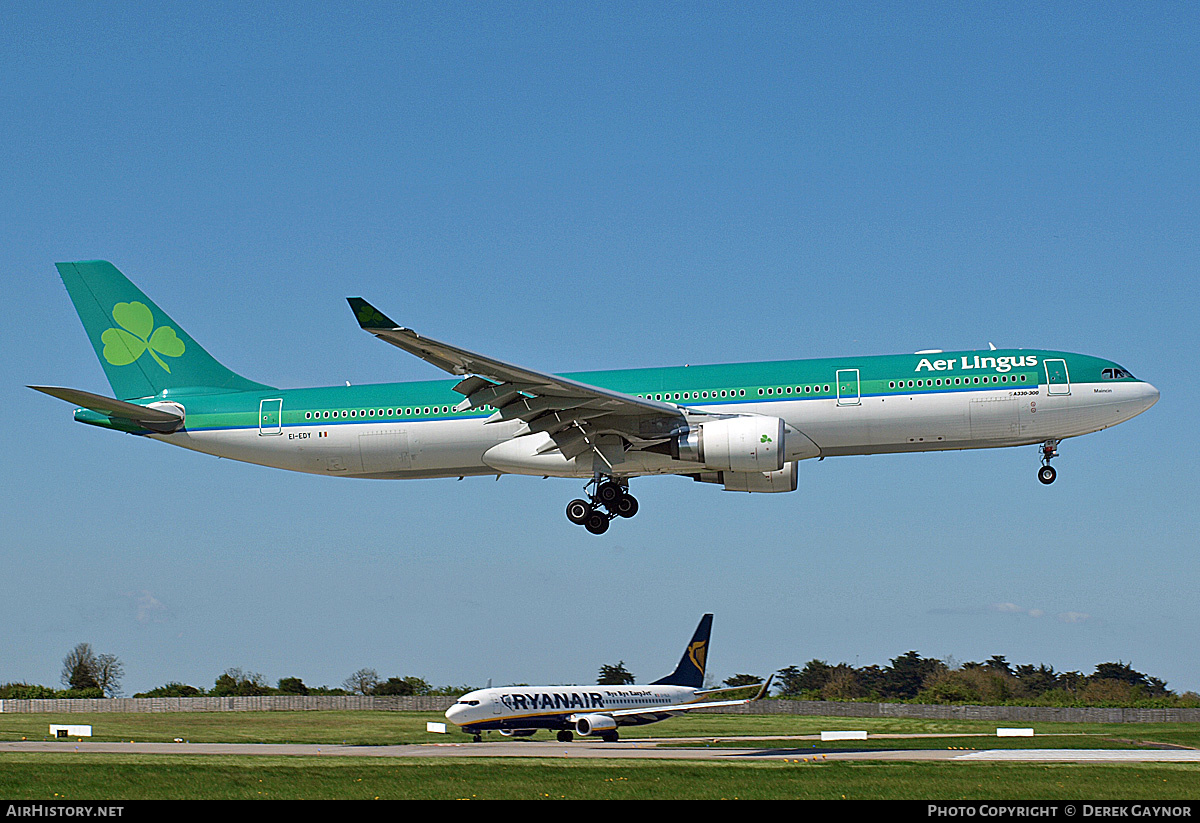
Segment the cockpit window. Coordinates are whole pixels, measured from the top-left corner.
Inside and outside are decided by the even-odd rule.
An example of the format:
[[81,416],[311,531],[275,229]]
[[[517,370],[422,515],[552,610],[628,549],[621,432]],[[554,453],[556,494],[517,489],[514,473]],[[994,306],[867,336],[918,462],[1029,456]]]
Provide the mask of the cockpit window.
[[1129,379],[1133,377],[1130,373],[1123,369],[1119,368],[1106,368],[1102,370],[1102,379]]
[[476,700],[458,700],[456,704],[463,705],[469,705],[473,706],[478,705],[480,701]]

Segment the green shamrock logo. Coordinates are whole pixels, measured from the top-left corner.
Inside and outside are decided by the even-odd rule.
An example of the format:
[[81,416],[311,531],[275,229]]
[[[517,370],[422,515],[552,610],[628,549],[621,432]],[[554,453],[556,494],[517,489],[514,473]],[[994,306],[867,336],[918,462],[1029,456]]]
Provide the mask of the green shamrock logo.
[[762,443],[770,443],[774,441],[770,438],[767,434],[762,434],[760,441]]
[[358,307],[357,317],[361,325],[372,326],[379,326],[384,325],[386,318],[377,310],[368,304],[364,303]]
[[179,357],[185,352],[185,345],[172,328],[166,326],[155,328],[151,310],[141,302],[119,303],[113,308],[112,316],[120,328],[108,328],[100,338],[104,344],[103,355],[109,363],[118,366],[128,365],[134,362],[144,353],[148,351],[154,360],[169,373],[171,368],[158,356]]

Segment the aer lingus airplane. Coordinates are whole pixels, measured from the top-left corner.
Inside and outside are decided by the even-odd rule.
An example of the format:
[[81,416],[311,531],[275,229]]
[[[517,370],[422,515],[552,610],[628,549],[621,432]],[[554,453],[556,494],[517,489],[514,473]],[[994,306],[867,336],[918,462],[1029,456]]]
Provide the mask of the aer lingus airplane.
[[77,405],[77,421],[151,438],[222,457],[290,470],[345,477],[403,479],[515,474],[587,479],[586,498],[569,502],[567,518],[598,535],[615,516],[632,517],[639,506],[627,489],[630,477],[673,474],[743,492],[785,492],[797,489],[797,463],[807,458],[1041,444],[1040,482],[1052,483],[1059,441],[1116,425],[1150,408],[1160,393],[1111,360],[1059,351],[1003,349],[640,369],[551,375],[471,352],[403,328],[361,298],[348,299],[361,328],[461,379],[281,390],[243,377],[221,365],[107,261],[56,264],[116,398],[65,387],[31,387]]
[[464,695],[444,713],[449,720],[479,741],[483,731],[497,730],[508,736],[530,736],[540,729],[557,730],[557,740],[570,743],[575,733],[585,736],[596,735],[608,743],[618,740],[618,726],[644,725],[695,709],[741,705],[762,698],[769,689],[771,678],[761,685],[753,697],[734,700],[710,700],[716,694],[747,690],[743,687],[702,690],[713,614],[705,614],[674,671],[669,675],[644,686],[625,685],[569,686],[515,686],[477,690]]

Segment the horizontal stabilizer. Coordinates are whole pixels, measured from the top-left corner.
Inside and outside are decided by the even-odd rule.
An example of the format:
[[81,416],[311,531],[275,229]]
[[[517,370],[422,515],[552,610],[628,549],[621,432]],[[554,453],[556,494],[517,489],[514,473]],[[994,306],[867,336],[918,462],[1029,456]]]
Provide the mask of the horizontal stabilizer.
[[129,420],[145,425],[152,430],[169,432],[177,430],[183,425],[183,416],[163,409],[150,408],[81,390],[60,387],[42,386],[27,386],[30,388],[84,408],[103,413],[111,417]]
[[696,696],[702,696],[709,697],[713,695],[747,690],[752,687],[757,686],[757,690],[754,697],[748,698],[751,700],[759,700],[766,696],[769,690],[774,675],[772,674],[765,681],[758,684],[751,684],[740,686],[723,687],[715,689],[701,690],[696,692]]

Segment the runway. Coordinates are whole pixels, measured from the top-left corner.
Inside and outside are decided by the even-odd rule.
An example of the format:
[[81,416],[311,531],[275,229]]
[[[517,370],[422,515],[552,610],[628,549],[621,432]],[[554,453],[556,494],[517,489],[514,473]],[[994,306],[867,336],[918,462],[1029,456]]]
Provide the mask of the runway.
[[966,751],[959,749],[840,750],[721,747],[718,743],[685,747],[658,745],[680,740],[646,740],[612,743],[578,741],[567,744],[545,741],[520,741],[411,744],[391,746],[366,746],[291,744],[182,743],[66,741],[0,741],[0,752],[46,753],[176,755],[425,758],[483,757],[693,760],[817,762],[854,761],[895,761],[1117,763],[1148,763],[1155,762],[1200,763],[1200,749],[990,749]]

